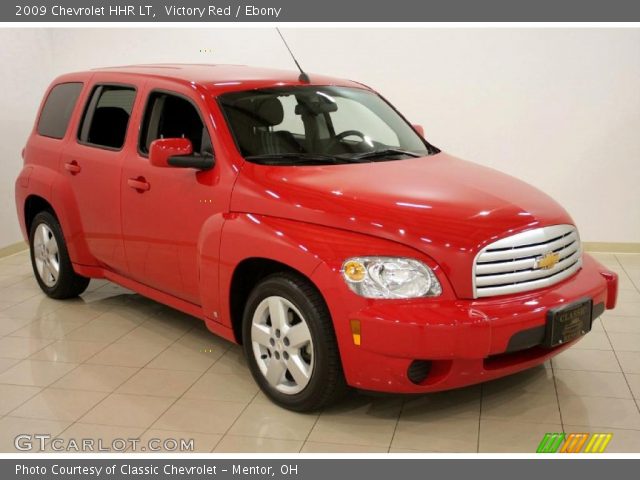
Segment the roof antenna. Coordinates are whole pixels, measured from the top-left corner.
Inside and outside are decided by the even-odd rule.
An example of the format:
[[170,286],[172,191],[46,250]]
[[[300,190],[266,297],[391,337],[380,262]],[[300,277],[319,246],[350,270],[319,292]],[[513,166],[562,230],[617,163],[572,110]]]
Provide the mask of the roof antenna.
[[299,70],[300,74],[298,78],[301,83],[305,83],[309,84],[310,82],[309,76],[305,73],[296,59],[285,39],[280,31],[278,27],[276,27],[277,32],[285,45],[291,56],[295,64]]

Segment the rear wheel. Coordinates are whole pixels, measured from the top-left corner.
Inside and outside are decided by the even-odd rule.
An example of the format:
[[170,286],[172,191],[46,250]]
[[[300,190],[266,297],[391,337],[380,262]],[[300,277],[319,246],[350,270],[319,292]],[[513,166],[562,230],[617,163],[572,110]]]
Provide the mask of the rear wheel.
[[312,411],[334,402],[346,391],[346,387],[331,318],[323,299],[314,286],[301,276],[289,273],[278,273],[269,276],[257,285],[249,297],[243,319],[243,346],[254,378],[266,395],[278,405],[297,411]]
[[33,270],[40,287],[47,296],[57,299],[64,299],[76,297],[86,290],[90,279],[76,274],[72,266],[58,220],[48,210],[37,214],[32,222],[30,232],[30,248]]

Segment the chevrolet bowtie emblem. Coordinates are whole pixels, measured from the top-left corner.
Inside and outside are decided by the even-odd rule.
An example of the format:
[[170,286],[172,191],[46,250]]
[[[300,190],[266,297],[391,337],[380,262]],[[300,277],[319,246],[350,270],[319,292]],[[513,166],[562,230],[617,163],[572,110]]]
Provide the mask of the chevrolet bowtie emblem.
[[558,263],[559,259],[559,252],[549,252],[537,258],[535,264],[535,268],[547,270],[552,268]]

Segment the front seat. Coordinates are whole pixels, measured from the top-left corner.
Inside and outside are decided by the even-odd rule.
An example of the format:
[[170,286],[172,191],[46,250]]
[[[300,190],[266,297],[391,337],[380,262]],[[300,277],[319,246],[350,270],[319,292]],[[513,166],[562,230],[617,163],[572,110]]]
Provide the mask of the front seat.
[[284,110],[281,102],[276,96],[270,96],[263,99],[257,99],[253,100],[254,106],[255,117],[258,122],[257,128],[264,153],[300,153],[302,150],[301,145],[296,140],[292,133],[288,131],[273,131],[273,127],[281,124],[284,119]]

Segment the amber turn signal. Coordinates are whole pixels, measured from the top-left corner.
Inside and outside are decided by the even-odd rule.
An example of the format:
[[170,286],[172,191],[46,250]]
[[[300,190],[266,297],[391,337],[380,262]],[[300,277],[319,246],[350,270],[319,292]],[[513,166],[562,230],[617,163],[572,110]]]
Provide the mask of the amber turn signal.
[[344,276],[349,280],[353,282],[360,282],[364,279],[366,275],[366,271],[365,267],[362,263],[358,261],[351,260],[344,263],[343,268]]
[[353,341],[356,346],[360,346],[361,344],[361,325],[360,320],[350,320],[350,326],[351,328]]

